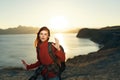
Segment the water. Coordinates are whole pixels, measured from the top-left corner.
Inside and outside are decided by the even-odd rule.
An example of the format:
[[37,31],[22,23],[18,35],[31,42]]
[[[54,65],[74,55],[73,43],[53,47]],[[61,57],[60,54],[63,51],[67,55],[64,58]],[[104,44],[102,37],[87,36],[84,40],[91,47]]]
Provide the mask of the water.
[[[36,61],[36,51],[34,45],[34,41],[36,37],[36,34],[17,34],[15,35],[0,35],[0,67],[6,67],[10,66],[15,67],[21,67],[23,66],[21,62],[21,59],[24,59],[28,64],[33,63]],[[58,33],[60,34],[51,34],[51,37],[49,41],[53,41],[54,43],[54,39],[55,37],[58,38],[60,43],[64,48],[66,55],[66,59],[71,58],[78,55],[88,54],[90,52],[96,51],[98,50],[98,46],[97,44],[93,42],[88,39],[84,39],[76,38],[76,33],[66,33],[62,34]]]

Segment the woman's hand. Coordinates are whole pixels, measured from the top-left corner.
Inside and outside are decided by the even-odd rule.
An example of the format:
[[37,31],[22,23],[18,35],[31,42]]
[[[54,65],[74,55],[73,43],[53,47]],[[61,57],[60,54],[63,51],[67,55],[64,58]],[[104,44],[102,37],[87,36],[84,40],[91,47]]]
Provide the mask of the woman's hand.
[[21,61],[27,70],[27,66],[28,64],[23,60],[21,60]]
[[54,43],[52,44],[59,52],[60,50],[60,48],[59,41],[56,37],[55,40],[55,45]]

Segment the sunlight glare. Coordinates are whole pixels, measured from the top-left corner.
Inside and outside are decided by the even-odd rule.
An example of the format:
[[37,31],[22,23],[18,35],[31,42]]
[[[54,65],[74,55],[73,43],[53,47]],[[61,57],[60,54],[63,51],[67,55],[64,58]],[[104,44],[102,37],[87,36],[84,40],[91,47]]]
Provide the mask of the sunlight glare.
[[56,17],[52,17],[49,22],[50,22],[50,27],[54,29],[55,30],[59,31],[63,31],[69,28],[68,25],[68,20],[63,16],[54,16]]
[[66,61],[70,55],[66,53],[67,51],[68,52],[67,46],[65,42],[64,37],[62,33],[57,33],[53,35],[56,37],[54,38],[57,38],[59,40],[60,46],[61,44],[64,49],[64,51],[66,54],[65,53],[66,57]]
[[53,35],[56,36],[54,37],[58,39],[60,44],[63,45],[64,45],[64,39],[62,34],[61,33],[57,33]]

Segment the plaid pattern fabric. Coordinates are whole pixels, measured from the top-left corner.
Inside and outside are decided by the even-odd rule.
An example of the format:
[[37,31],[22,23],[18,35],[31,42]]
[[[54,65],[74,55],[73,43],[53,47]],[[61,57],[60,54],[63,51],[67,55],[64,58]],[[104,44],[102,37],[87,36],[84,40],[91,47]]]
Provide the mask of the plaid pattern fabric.
[[36,69],[34,73],[29,79],[30,80],[36,80],[38,76],[39,74],[40,76],[40,74],[45,67],[43,66],[45,65],[42,65],[40,66]]
[[59,65],[55,63],[53,64],[52,64],[48,66],[47,65],[48,72],[50,72],[59,73],[60,69]]

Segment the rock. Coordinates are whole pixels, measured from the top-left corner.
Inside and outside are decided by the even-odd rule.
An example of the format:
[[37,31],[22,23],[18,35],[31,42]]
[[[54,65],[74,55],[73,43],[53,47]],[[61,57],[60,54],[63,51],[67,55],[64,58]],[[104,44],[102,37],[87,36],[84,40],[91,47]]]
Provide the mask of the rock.
[[84,28],[79,31],[77,35],[77,37],[82,38],[87,38],[95,42],[96,43],[101,44],[99,45],[103,45],[99,47],[102,48],[99,50],[107,49],[111,48],[120,47],[120,26],[112,26],[114,27],[109,27],[98,29],[92,29]]

